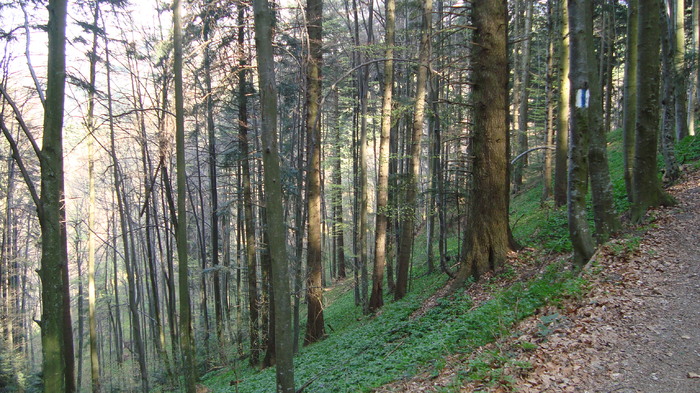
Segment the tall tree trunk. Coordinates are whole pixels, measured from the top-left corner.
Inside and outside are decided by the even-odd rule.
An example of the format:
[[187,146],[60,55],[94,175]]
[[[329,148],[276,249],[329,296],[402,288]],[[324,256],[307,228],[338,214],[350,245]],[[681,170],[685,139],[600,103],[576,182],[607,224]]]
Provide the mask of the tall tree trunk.
[[415,101],[413,110],[412,133],[406,135],[411,137],[410,142],[410,169],[407,174],[405,194],[405,207],[401,214],[401,235],[399,245],[397,264],[397,277],[395,294],[395,301],[403,298],[407,293],[409,277],[409,266],[412,255],[415,224],[418,206],[417,201],[420,171],[421,141],[425,111],[428,74],[430,58],[430,39],[432,32],[432,0],[425,0],[422,4],[421,40],[420,38]]
[[176,137],[177,201],[177,214],[176,237],[178,259],[180,316],[180,340],[182,360],[182,368],[186,393],[195,393],[196,389],[197,373],[194,356],[195,352],[192,330],[192,320],[190,303],[188,257],[186,197],[187,193],[185,155],[183,84],[183,56],[181,22],[181,0],[175,0],[173,4],[174,46],[174,71],[175,93]]
[[323,338],[325,334],[325,327],[323,311],[323,291],[321,279],[322,267],[321,220],[321,186],[320,182],[321,156],[320,110],[321,92],[322,44],[322,0],[307,0],[306,16],[309,41],[309,51],[307,63],[307,125],[309,164],[307,185],[308,189],[308,231],[307,264],[308,273],[307,284],[307,302],[308,306],[305,344],[313,343]]
[[[686,87],[687,83],[686,68],[685,31],[685,0],[667,0],[672,2],[671,7],[673,18],[671,26],[673,27],[673,57],[674,71],[673,75],[674,81],[675,121],[675,134],[676,140],[680,140],[689,134],[689,125],[687,122],[687,95]],[[698,23],[696,18],[694,23]]]
[[569,129],[570,111],[569,107],[570,93],[569,66],[570,44],[569,25],[568,6],[567,1],[559,1],[561,26],[560,31],[561,38],[558,49],[559,53],[559,92],[558,97],[557,124],[555,166],[554,194],[555,206],[561,206],[567,204],[567,173],[568,175],[567,159],[569,148]]
[[591,57],[592,49],[592,0],[568,0],[569,22],[571,30],[571,40],[569,60],[570,64],[570,110],[571,116],[568,167],[568,219],[570,236],[574,250],[574,266],[581,268],[593,254],[595,246],[587,220],[586,207],[586,197],[588,190],[589,160],[589,146],[592,126],[590,113],[600,101],[594,101],[590,98],[596,94],[591,92],[598,80],[592,78],[592,69],[595,65],[595,59]]
[[637,71],[638,41],[638,0],[630,0],[628,2],[626,51],[623,88],[623,155],[624,177],[625,184],[628,201],[632,202],[633,198],[632,190],[634,150],[635,124],[637,113]]
[[335,255],[337,266],[337,279],[346,279],[346,265],[344,235],[345,231],[344,222],[342,172],[342,150],[341,129],[339,121],[338,91],[332,91],[333,111],[333,126],[335,142],[334,147],[334,163],[332,181],[334,185],[332,206],[333,212],[333,224],[334,222],[333,232],[335,248]]
[[96,302],[95,273],[95,199],[94,142],[95,118],[94,120],[96,70],[97,54],[99,7],[99,2],[95,2],[93,25],[94,29],[93,36],[92,50],[90,54],[90,68],[89,72],[90,86],[88,93],[88,108],[86,121],[88,128],[87,144],[88,154],[88,235],[87,243],[88,249],[88,309],[89,339],[91,366],[91,377],[92,393],[101,393],[100,367],[97,349]]
[[455,283],[455,287],[463,284],[469,276],[478,277],[485,272],[503,267],[510,247],[508,215],[509,197],[507,112],[508,102],[507,19],[507,8],[505,0],[486,0],[473,5],[472,16],[475,26],[472,64],[474,69],[473,76],[474,133],[472,138],[473,164],[473,183],[470,195],[469,224],[464,234],[463,257]]
[[544,159],[543,178],[543,188],[542,201],[549,199],[553,194],[552,182],[553,162],[554,155],[551,149],[554,144],[556,132],[555,125],[555,87],[554,83],[555,73],[554,67],[555,61],[555,29],[556,19],[554,6],[551,0],[547,2],[547,27],[549,32],[548,36],[546,68],[545,105],[545,136],[544,145],[548,147],[545,151]]
[[660,20],[661,4],[659,0],[639,0],[639,17],[637,69],[637,80],[645,82],[637,84],[637,107],[633,183],[633,203],[631,207],[631,221],[641,223],[648,208],[660,205],[669,205],[674,203],[673,198],[662,189],[657,172],[658,127],[660,118],[659,105],[660,67],[660,37],[661,33]]
[[375,246],[372,290],[369,302],[369,311],[375,311],[383,306],[383,283],[386,260],[388,214],[390,144],[392,118],[392,96],[394,80],[394,67],[393,62],[395,39],[395,0],[386,0],[385,5],[385,16],[386,20],[385,35],[385,47],[384,78],[382,105],[382,112],[380,138],[380,146],[378,168],[377,201],[377,215],[375,225]]
[[269,221],[269,242],[272,261],[272,280],[275,299],[275,349],[277,364],[276,371],[277,393],[293,393],[295,389],[294,382],[293,351],[289,286],[285,228],[283,217],[283,211],[279,155],[277,147],[277,92],[275,78],[272,44],[272,14],[266,0],[254,0],[253,4],[255,17],[255,36],[258,58],[258,75],[261,94],[262,133],[265,195]]
[[214,99],[212,91],[211,72],[211,66],[212,58],[210,38],[213,20],[213,15],[215,11],[213,2],[208,2],[202,33],[205,44],[204,55],[204,74],[205,90],[206,120],[208,137],[210,190],[211,250],[211,263],[213,270],[213,286],[215,309],[215,319],[217,340],[220,360],[224,361],[223,340],[223,317],[219,269],[219,253],[220,249],[218,192],[217,183],[217,164],[216,131],[214,117]]
[[[69,387],[74,384],[66,363],[68,350],[66,347],[64,317],[65,313],[70,311],[69,303],[65,302],[64,291],[67,266],[65,238],[62,233],[65,229],[61,221],[64,207],[62,190],[63,176],[63,157],[62,138],[65,80],[65,54],[66,0],[50,0],[49,5],[48,40],[48,52],[46,101],[43,124],[44,128],[41,155],[41,203],[40,207],[41,241],[42,246],[40,276],[42,288],[41,295],[42,304],[41,331],[43,362],[42,366],[44,389],[45,393],[72,391]],[[68,334],[72,334],[69,328]]]
[[[584,109],[575,104],[572,113],[588,116],[588,125],[580,130],[590,134],[590,144],[588,152],[589,170],[595,227],[595,235],[597,243],[601,244],[608,240],[609,236],[620,228],[620,223],[615,210],[607,154],[607,139],[603,111],[603,97],[602,88],[599,78],[606,73],[599,74],[596,61],[593,38],[593,5],[589,3],[587,10],[579,9],[579,16],[584,16],[585,24],[581,25],[581,21],[577,21],[575,35],[583,35],[577,43],[579,49],[587,51],[584,57],[575,56],[579,62],[576,67],[585,67],[576,71],[583,74],[577,80],[576,91],[588,88],[590,92],[589,106]],[[612,57],[612,48],[609,48],[607,57]],[[607,69],[606,65],[602,63],[601,69]]]
[[[360,76],[358,83],[359,87],[360,105],[360,128],[359,155],[360,161],[358,174],[360,182],[360,211],[359,246],[360,250],[359,257],[359,262],[361,270],[361,300],[364,312],[368,312],[368,239],[369,235],[368,220],[369,198],[368,182],[367,135],[367,126],[369,91],[369,65],[366,65],[358,72]],[[367,46],[371,46],[373,42],[372,32],[373,16],[373,8],[374,0],[371,0],[368,11],[369,15],[367,26]],[[362,62],[364,62],[364,56],[361,56]]]
[[239,28],[238,33],[239,55],[239,69],[238,74],[239,82],[238,101],[239,146],[242,155],[240,160],[243,191],[244,217],[248,289],[249,326],[250,352],[250,365],[256,368],[259,364],[261,350],[259,336],[259,303],[257,283],[257,272],[255,226],[253,212],[253,202],[249,159],[250,151],[248,136],[249,129],[247,99],[247,62],[244,50],[244,32],[245,6],[241,3],[238,7],[238,14]]
[[663,13],[662,19],[662,46],[661,52],[662,54],[662,95],[661,136],[660,140],[661,144],[661,151],[664,163],[664,181],[674,181],[679,177],[680,173],[678,165],[675,157],[674,148],[676,126],[680,123],[675,120],[678,113],[676,85],[677,70],[674,61],[674,48],[671,41],[675,38],[675,32],[669,16]]
[[[531,45],[533,0],[525,0],[525,16],[523,25],[522,34],[524,40],[521,44],[522,48],[520,63],[520,91],[515,93],[520,95],[518,102],[519,106],[517,124],[517,144],[518,154],[525,152],[529,149],[528,136],[529,110],[529,91],[531,76],[531,71],[530,67],[531,61]],[[517,162],[513,170],[520,173],[515,175],[516,179],[520,179],[520,183],[514,183],[516,189],[513,191],[517,192],[519,187],[522,183],[522,171],[528,165],[527,155]]]

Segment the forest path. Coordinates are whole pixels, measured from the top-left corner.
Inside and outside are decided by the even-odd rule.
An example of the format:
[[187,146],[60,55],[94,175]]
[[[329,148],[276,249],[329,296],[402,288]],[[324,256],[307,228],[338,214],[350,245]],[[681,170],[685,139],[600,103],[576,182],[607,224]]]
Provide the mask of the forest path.
[[[579,299],[570,299],[558,308],[549,306],[514,327],[514,334],[466,356],[452,356],[446,359],[446,367],[437,374],[427,372],[408,380],[393,384],[389,391],[420,392],[548,392],[685,393],[700,392],[700,172],[688,173],[682,182],[669,189],[679,202],[676,207],[656,209],[649,213],[653,217],[643,234],[628,233],[625,240],[616,240],[601,249],[590,269],[600,273],[588,275],[590,291]],[[475,365],[483,360],[490,362],[491,369],[482,378],[474,378]]]

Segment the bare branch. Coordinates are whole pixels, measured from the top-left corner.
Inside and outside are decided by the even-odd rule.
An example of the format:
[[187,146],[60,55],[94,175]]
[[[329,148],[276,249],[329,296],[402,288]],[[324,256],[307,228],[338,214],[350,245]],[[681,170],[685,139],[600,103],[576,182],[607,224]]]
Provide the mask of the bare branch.
[[6,91],[4,87],[0,83],[0,93],[5,99],[11,107],[20,126],[22,130],[29,140],[36,155],[39,160],[43,159],[41,151],[36,141],[29,130],[29,128],[24,120],[22,115],[19,109],[15,103]]
[[4,120],[4,116],[0,115],[0,128],[5,136],[12,150],[12,155],[19,168],[23,178],[28,188],[37,211],[38,217],[40,221],[44,221],[44,211],[34,183],[29,174],[23,161],[16,142],[6,125]]

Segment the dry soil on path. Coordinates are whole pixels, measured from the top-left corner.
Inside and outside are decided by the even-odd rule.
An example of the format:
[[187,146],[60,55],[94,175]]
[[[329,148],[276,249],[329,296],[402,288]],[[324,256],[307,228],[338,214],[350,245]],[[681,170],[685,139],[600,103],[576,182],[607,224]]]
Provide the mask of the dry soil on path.
[[[550,392],[685,393],[700,392],[700,171],[686,175],[684,181],[670,189],[678,202],[677,206],[650,211],[650,220],[637,239],[634,233],[627,234],[627,241],[615,241],[600,250],[589,270],[590,290],[586,296],[569,300],[558,308],[546,307],[514,328],[515,334],[466,356],[453,356],[446,359],[446,366],[439,373],[429,370],[411,379],[397,382],[378,390],[382,392],[466,392],[479,391],[502,392]],[[465,377],[474,358],[495,352],[503,354],[510,360],[500,363],[497,377],[475,381]]]

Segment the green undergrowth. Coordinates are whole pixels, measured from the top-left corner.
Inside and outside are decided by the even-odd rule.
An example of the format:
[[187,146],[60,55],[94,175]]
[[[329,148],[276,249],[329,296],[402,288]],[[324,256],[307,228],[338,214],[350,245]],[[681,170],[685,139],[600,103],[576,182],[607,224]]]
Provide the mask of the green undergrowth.
[[[525,282],[517,282],[504,289],[494,286],[492,299],[475,307],[472,299],[462,291],[438,300],[437,305],[415,319],[410,316],[434,293],[446,284],[447,277],[439,272],[427,274],[425,264],[426,256],[424,236],[419,236],[416,241],[409,293],[403,300],[394,303],[387,293],[384,308],[377,316],[367,316],[355,305],[352,285],[348,282],[337,285],[325,295],[328,304],[324,310],[328,336],[325,340],[301,349],[295,360],[296,387],[309,383],[304,392],[366,392],[390,382],[410,377],[422,371],[437,374],[445,365],[444,357],[449,354],[467,353],[500,337],[510,335],[513,325],[545,305],[557,305],[568,297],[581,296],[588,290],[586,281],[568,270],[568,262],[558,262],[547,267],[542,275]],[[541,203],[542,181],[533,165],[527,186],[511,200],[511,223],[514,236],[520,244],[548,252],[559,253],[570,251],[565,207],[556,208],[550,201]],[[204,376],[203,383],[216,392],[274,392],[275,368],[263,370],[251,369],[243,359],[233,367],[219,370]],[[528,365],[515,363],[496,354],[486,354],[473,360],[460,378],[465,379],[509,383],[496,370],[506,367],[526,369]],[[621,213],[628,208],[623,176],[621,131],[610,132],[608,149],[611,177],[616,206]],[[697,159],[700,155],[700,143],[688,138],[677,149],[684,160]],[[448,241],[448,255],[458,255],[459,242],[456,236]],[[619,246],[621,253],[637,246],[638,236]]]
[[[411,315],[434,290],[445,283],[443,276],[436,274],[424,276],[421,283],[404,299],[398,302],[389,302],[377,317],[364,317],[356,313],[351,292],[342,296],[326,311],[329,324],[336,324],[332,333],[323,341],[302,349],[294,361],[297,386],[314,379],[305,392],[365,392],[394,380],[409,377],[429,365],[439,366],[440,359],[446,355],[458,352],[468,352],[501,336],[509,334],[509,330],[515,322],[530,315],[540,306],[559,302],[564,298],[581,294],[586,283],[558,264],[549,267],[541,277],[524,283],[517,283],[495,294],[493,299],[475,308],[472,299],[462,291],[441,300],[421,317],[410,319]],[[274,392],[274,368],[261,371],[242,369],[215,372],[205,377],[205,383],[216,392],[239,392]]]

